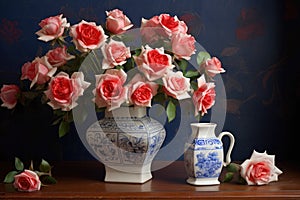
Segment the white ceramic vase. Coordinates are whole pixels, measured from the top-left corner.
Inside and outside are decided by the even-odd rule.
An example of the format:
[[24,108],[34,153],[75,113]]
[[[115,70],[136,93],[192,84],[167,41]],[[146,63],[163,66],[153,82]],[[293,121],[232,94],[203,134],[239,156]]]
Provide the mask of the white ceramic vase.
[[151,164],[155,156],[159,150],[165,138],[166,132],[162,124],[146,115],[146,107],[122,107],[110,112],[106,112],[104,118],[96,122],[89,127],[86,133],[86,141],[102,163],[105,165],[105,182],[143,183],[152,178],[151,168]]
[[[230,155],[234,145],[235,140],[233,135],[229,132],[224,132],[220,133],[218,137],[215,134],[215,129],[218,124],[212,123],[191,123],[192,133],[189,140],[185,145],[184,162],[186,171],[188,176],[187,183],[194,185],[215,185],[220,184],[218,179],[220,175],[223,166],[225,166],[231,162]],[[224,153],[223,144],[221,140],[223,136],[229,136],[230,140],[230,145],[226,156],[226,160],[224,163]]]

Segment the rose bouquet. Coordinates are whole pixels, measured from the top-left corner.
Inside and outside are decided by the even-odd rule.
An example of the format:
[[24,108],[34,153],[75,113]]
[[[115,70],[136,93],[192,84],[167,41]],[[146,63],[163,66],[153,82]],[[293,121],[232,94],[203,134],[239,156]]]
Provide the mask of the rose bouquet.
[[[68,127],[72,120],[72,109],[78,105],[77,101],[85,92],[87,88],[93,87],[93,101],[98,112],[106,109],[110,111],[123,106],[139,106],[150,107],[156,103],[162,104],[165,108],[168,120],[172,121],[176,116],[176,106],[180,100],[190,99],[194,106],[195,116],[203,116],[214,105],[216,92],[213,77],[217,74],[225,72],[218,58],[212,57],[205,51],[197,51],[195,38],[189,34],[187,24],[176,17],[168,14],[161,14],[148,19],[142,18],[139,31],[142,45],[136,48],[132,48],[125,43],[131,38],[127,34],[133,26],[129,18],[121,10],[115,9],[106,13],[107,17],[104,25],[98,25],[94,22],[82,20],[78,24],[70,25],[67,20],[62,14],[43,19],[38,25],[42,28],[36,32],[39,40],[50,43],[51,47],[49,51],[30,62],[26,62],[21,68],[21,85],[10,84],[2,86],[0,96],[3,106],[13,110],[19,104],[25,106],[29,105],[32,101],[37,100],[52,107],[55,118],[52,124],[59,124],[59,135],[63,137],[68,131]],[[95,74],[95,83],[88,82],[80,67],[87,56],[98,50],[102,55],[99,67],[104,73]],[[198,64],[195,69],[188,64],[194,55]]]

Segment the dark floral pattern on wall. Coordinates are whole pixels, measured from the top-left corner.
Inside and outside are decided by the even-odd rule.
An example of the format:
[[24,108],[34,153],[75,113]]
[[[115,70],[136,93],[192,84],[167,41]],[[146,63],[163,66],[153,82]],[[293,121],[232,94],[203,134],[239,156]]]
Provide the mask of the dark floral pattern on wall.
[[20,37],[22,33],[22,32],[18,27],[18,22],[16,21],[11,21],[5,18],[3,18],[0,25],[1,27],[0,32],[0,36],[3,40],[9,44],[11,44],[17,42]]
[[241,12],[240,10],[240,15],[238,18],[238,23],[237,21],[238,27],[236,30],[236,36],[238,40],[245,40],[254,39],[258,37],[263,35],[265,30],[264,29],[263,18],[257,12],[254,8],[242,8]]

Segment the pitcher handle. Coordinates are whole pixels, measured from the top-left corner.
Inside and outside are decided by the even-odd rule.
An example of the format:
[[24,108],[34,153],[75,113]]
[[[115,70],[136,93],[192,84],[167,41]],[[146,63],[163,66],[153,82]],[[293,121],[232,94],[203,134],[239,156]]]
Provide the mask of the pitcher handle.
[[226,135],[230,138],[230,143],[228,151],[226,155],[226,158],[224,163],[223,161],[223,166],[225,166],[225,167],[231,162],[231,158],[230,156],[235,142],[235,138],[234,138],[233,134],[232,134],[229,132],[222,132],[218,137],[221,141],[222,139],[222,137]]

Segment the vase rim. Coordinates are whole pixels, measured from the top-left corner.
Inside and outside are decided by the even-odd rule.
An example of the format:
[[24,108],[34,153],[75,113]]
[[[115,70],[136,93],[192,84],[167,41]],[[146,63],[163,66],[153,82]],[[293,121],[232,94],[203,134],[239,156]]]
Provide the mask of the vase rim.
[[203,127],[210,127],[215,126],[213,127],[217,126],[217,124],[212,122],[195,122],[190,124],[192,125],[190,126]]
[[113,118],[120,117],[136,117],[140,118],[146,116],[146,107],[138,106],[122,106],[118,108],[110,111],[106,110],[105,115],[107,117],[115,117]]

